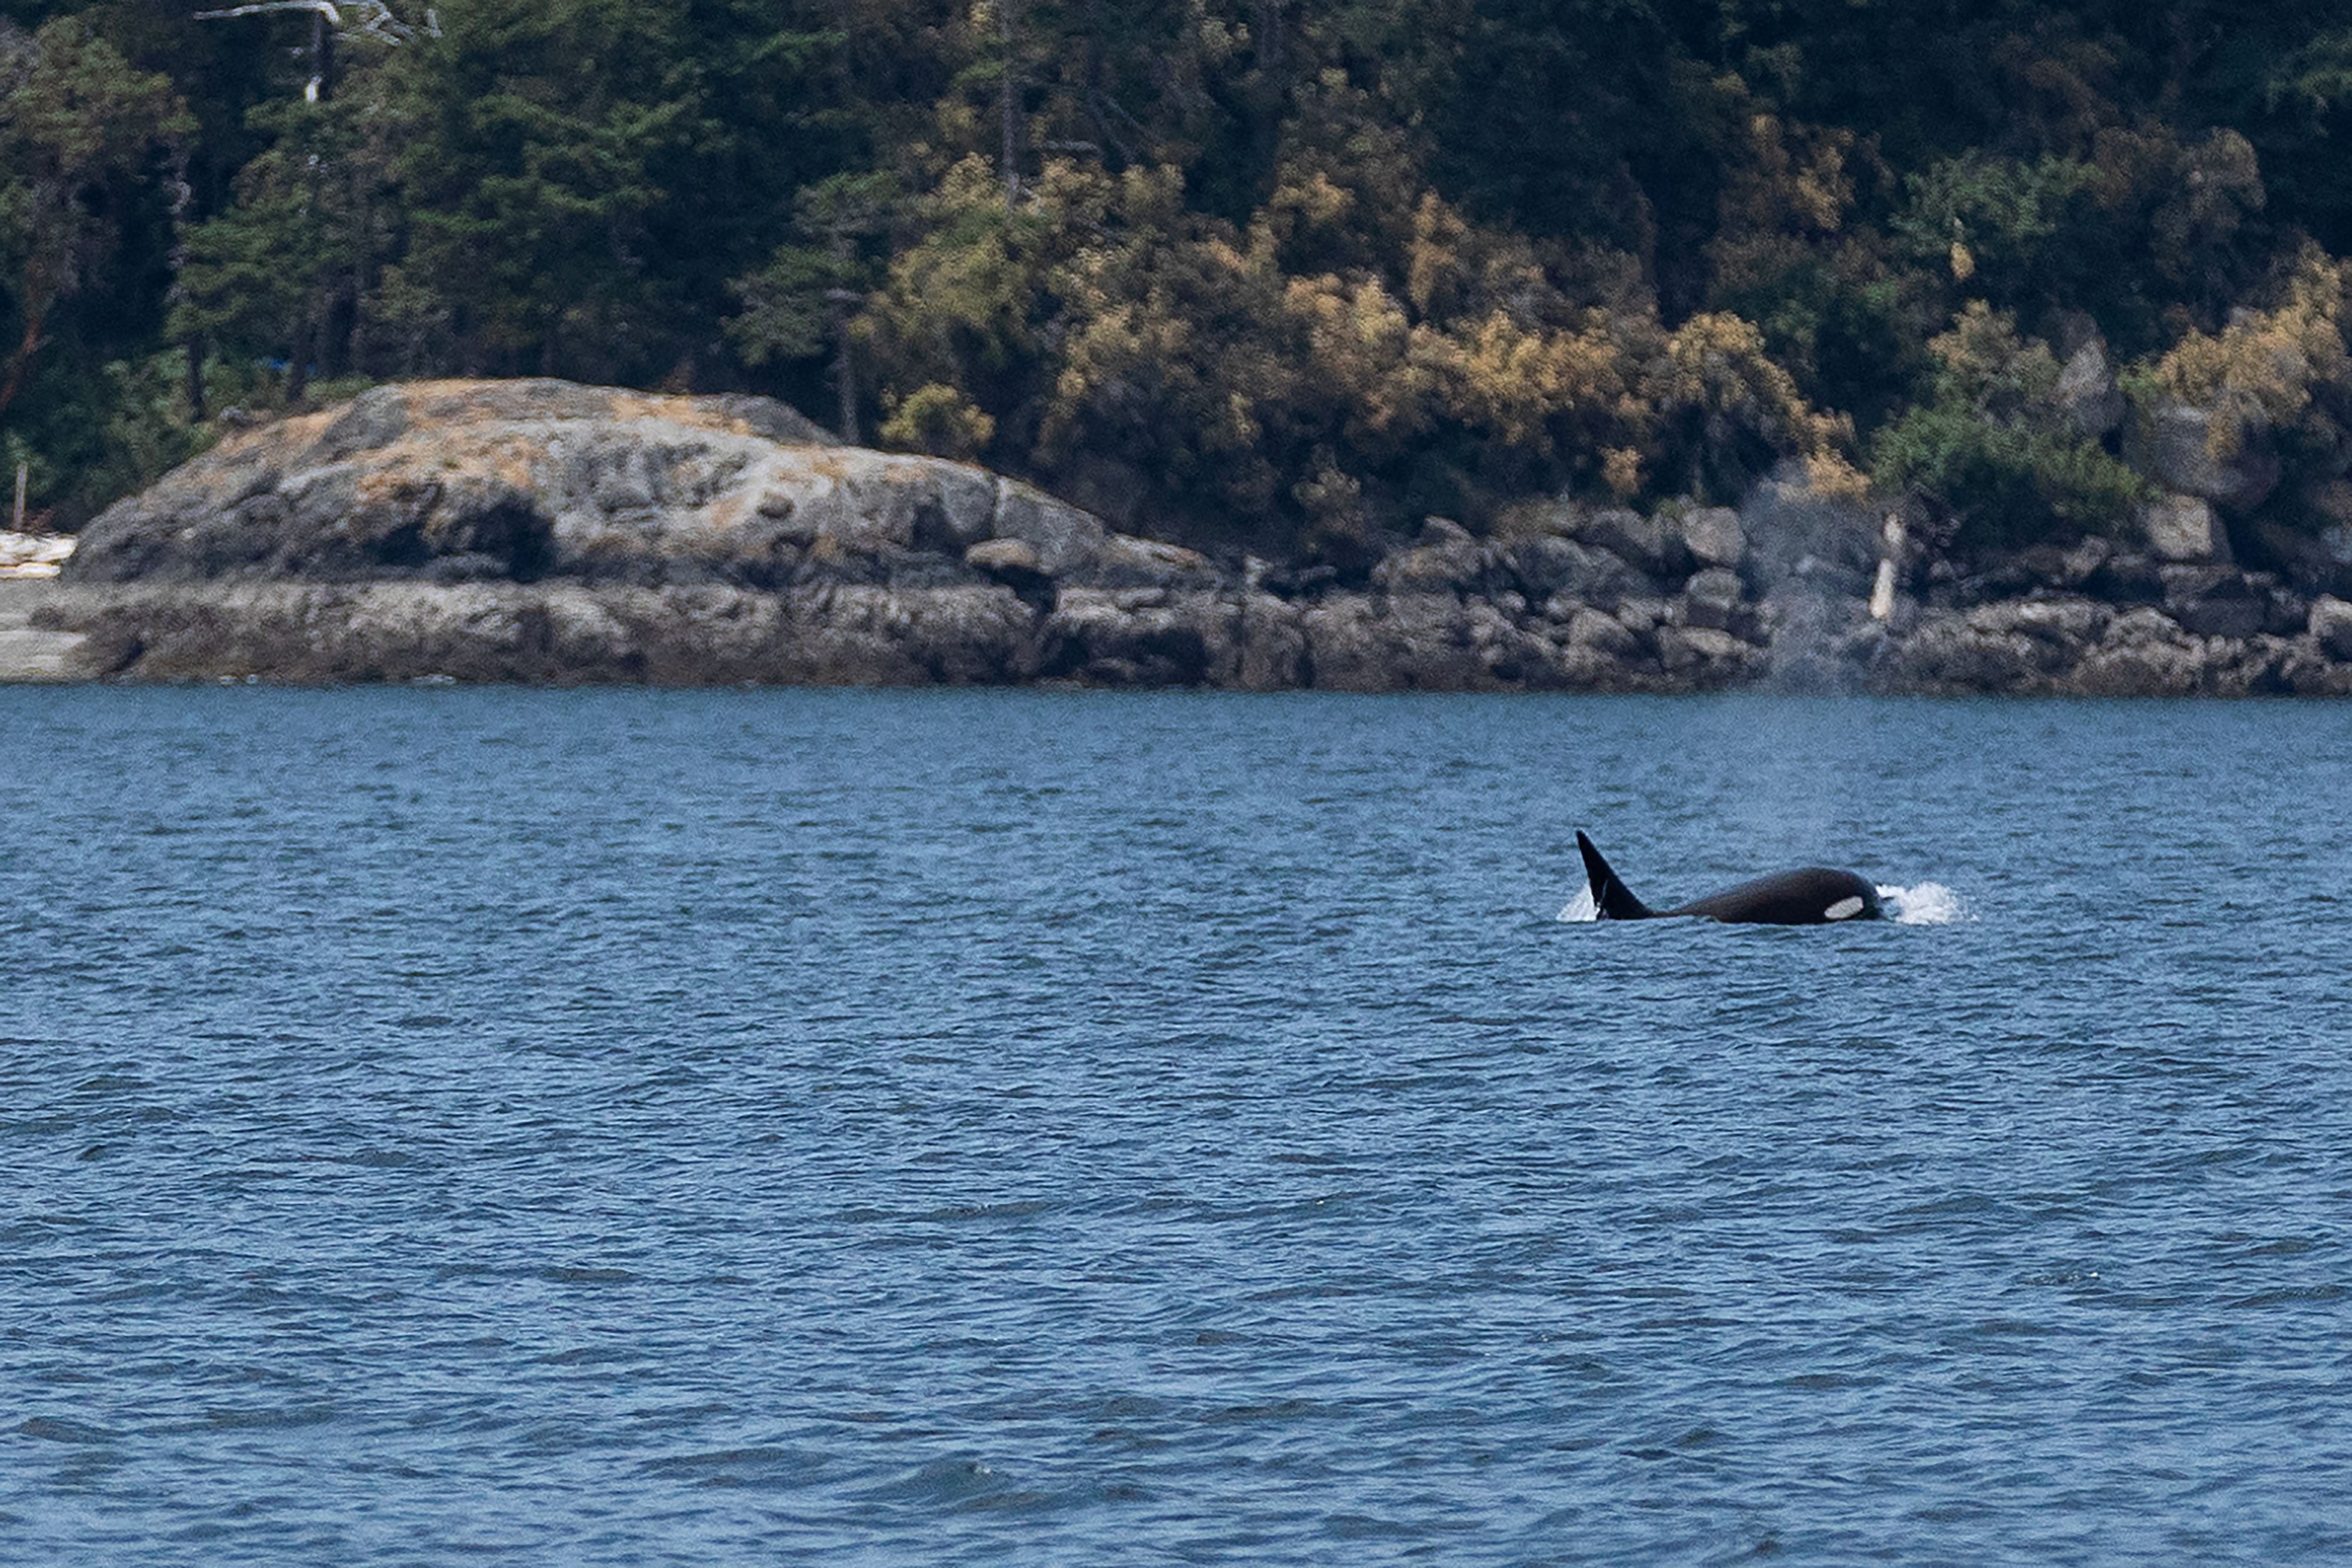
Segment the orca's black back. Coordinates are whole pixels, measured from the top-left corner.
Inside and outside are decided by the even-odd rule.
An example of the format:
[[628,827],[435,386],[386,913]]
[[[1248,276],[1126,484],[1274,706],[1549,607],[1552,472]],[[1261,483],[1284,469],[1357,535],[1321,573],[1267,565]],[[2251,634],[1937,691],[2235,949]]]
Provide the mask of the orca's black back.
[[1875,887],[1853,873],[1812,866],[1755,880],[1666,911],[1665,915],[1708,918],[1723,922],[1797,925],[1830,924],[1851,919],[1875,919],[1883,915]]

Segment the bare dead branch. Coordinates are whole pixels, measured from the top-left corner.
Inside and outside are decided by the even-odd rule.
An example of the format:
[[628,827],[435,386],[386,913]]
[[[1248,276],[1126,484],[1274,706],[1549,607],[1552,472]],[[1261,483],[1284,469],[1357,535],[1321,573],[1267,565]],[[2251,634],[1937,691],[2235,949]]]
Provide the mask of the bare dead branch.
[[301,11],[323,15],[331,26],[341,26],[341,18],[331,0],[257,0],[257,2],[231,8],[194,14],[194,20],[227,19],[273,12]]
[[1085,100],[1088,115],[1106,141],[1110,145],[1124,164],[1133,164],[1139,162],[1133,148],[1118,132],[1112,122],[1111,117],[1114,113],[1126,120],[1148,138],[1149,134],[1117,100],[1096,87],[1088,87]]
[[[340,32],[373,38],[393,46],[410,41],[418,37],[418,29],[400,20],[385,0],[343,0],[344,5],[362,14],[361,18],[348,25],[335,0],[256,0],[229,8],[194,13],[194,20],[231,19],[272,13],[297,12],[317,15]],[[425,36],[436,37],[441,36],[436,11],[427,7]]]

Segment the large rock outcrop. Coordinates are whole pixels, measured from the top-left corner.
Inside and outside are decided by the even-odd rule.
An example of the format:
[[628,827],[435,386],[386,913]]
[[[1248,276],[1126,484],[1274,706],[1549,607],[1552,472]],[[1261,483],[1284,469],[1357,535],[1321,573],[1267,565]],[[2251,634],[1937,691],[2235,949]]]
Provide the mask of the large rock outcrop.
[[[73,582],[531,582],[554,580],[643,587],[725,585],[766,591],[828,582],[959,587],[1023,574],[1131,587],[1207,570],[1192,553],[1112,534],[1091,515],[971,465],[842,446],[788,407],[761,398],[658,396],[543,381],[421,383],[376,388],[341,407],[241,433],[94,520],[67,574]],[[1024,548],[967,563],[972,547],[992,542]]]
[[1041,680],[1243,689],[1689,691],[1762,685],[1799,690],[2194,694],[2352,693],[2352,616],[2321,574],[2265,575],[2192,548],[2042,547],[1969,569],[1904,556],[1883,618],[1867,611],[1880,555],[1898,534],[1874,514],[1813,492],[1797,469],[1773,476],[1741,507],[1524,508],[1486,538],[1435,517],[1351,585],[1328,569],[1211,559],[1184,547],[1116,532],[1086,510],[968,465],[842,446],[782,404],[751,397],[668,397],[537,381],[384,386],[340,407],[243,431],[94,521],[32,623],[72,635],[78,673],[113,678],[838,684],[992,684]]

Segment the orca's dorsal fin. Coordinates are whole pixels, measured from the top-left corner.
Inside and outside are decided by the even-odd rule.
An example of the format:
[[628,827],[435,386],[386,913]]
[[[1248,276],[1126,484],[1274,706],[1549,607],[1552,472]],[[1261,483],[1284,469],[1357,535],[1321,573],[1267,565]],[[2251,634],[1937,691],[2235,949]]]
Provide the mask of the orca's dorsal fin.
[[1607,920],[1643,919],[1653,917],[1655,913],[1632,894],[1603,858],[1590,838],[1580,829],[1577,837],[1598,919]]

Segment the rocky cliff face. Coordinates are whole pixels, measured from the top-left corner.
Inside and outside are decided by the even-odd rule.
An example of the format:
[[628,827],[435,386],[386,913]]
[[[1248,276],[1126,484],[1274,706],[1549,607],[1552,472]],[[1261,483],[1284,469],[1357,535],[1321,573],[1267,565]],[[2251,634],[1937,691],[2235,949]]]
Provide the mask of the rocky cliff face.
[[1434,518],[1358,587],[1263,560],[1215,563],[1191,549],[1116,532],[1083,510],[967,465],[844,447],[785,406],[755,398],[656,396],[547,382],[422,383],[377,389],[341,407],[240,433],[92,523],[40,621],[80,634],[87,673],[149,680],[258,674],[269,679],[980,684],[1061,678],[1104,685],[1195,685],[1243,689],[1683,691],[1763,684],[1806,689],[2139,692],[2352,691],[2352,608],[2308,585],[2239,570],[2187,518],[2153,517],[2147,549],[2032,552],[1971,578],[1906,559],[1885,619],[1864,610],[1885,544],[1875,517],[1821,501],[1793,475],[1762,486],[1742,509],[1534,510],[1490,539]]

